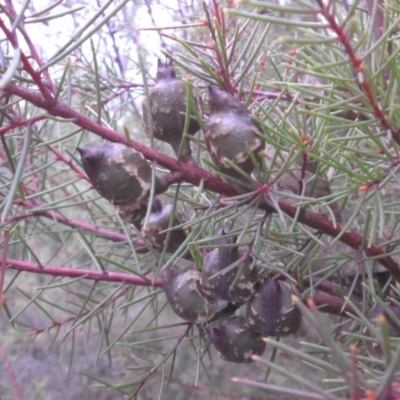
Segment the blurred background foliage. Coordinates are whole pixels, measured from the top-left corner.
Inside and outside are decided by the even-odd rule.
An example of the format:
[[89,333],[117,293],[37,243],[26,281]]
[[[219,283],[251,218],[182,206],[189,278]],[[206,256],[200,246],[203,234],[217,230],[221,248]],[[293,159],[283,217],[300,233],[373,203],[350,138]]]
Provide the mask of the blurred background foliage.
[[[200,266],[206,250],[211,249],[221,227],[228,227],[243,245],[253,244],[254,259],[262,272],[282,276],[298,287],[304,319],[300,334],[283,340],[268,339],[267,350],[257,363],[236,365],[221,360],[201,327],[185,323],[172,312],[160,287],[28,273],[15,266],[7,270],[3,291],[7,299],[0,314],[0,399],[121,399],[198,399],[209,398],[250,399],[283,398],[332,399],[399,399],[399,339],[389,337],[400,328],[399,316],[392,312],[389,304],[400,305],[397,281],[379,261],[385,257],[369,251],[376,244],[398,263],[399,225],[398,181],[400,117],[398,103],[399,90],[398,43],[399,3],[393,0],[339,1],[297,0],[281,3],[254,1],[83,1],[43,2],[7,0],[0,8],[0,17],[6,28],[16,32],[19,46],[14,46],[6,36],[0,37],[1,51],[0,125],[1,141],[0,185],[2,228],[11,228],[6,257],[36,265],[118,272],[152,279],[168,264],[186,269],[193,264],[182,256],[187,246]],[[57,97],[84,116],[174,158],[169,146],[144,135],[141,106],[154,82],[157,57],[172,59],[179,78],[190,83],[194,94],[201,99],[197,112],[208,118],[208,84],[218,85],[245,102],[264,131],[266,167],[258,179],[269,184],[263,198],[275,210],[274,214],[253,206],[254,191],[231,197],[185,182],[172,186],[162,196],[164,203],[174,203],[184,217],[189,240],[173,254],[156,252],[143,239],[141,232],[122,221],[115,209],[94,190],[84,174],[76,147],[104,145],[104,137],[60,116],[6,90],[10,82],[37,92],[37,82],[22,68],[11,66],[18,56],[13,47],[19,47],[36,70],[49,72],[41,75],[46,87],[52,80]],[[316,311],[310,299],[322,288],[340,303],[332,316]],[[214,171],[200,131],[191,145],[194,157],[201,168]],[[332,224],[324,230],[319,224],[303,223],[301,216],[305,208]],[[372,322],[366,316],[379,306],[391,318]],[[366,352],[367,340],[377,342],[383,350],[380,355]],[[355,231],[362,243],[339,241],[349,231]],[[297,206],[297,212],[289,217],[282,200]],[[152,163],[156,175],[168,172],[165,167]],[[37,118],[32,126],[19,122]]]

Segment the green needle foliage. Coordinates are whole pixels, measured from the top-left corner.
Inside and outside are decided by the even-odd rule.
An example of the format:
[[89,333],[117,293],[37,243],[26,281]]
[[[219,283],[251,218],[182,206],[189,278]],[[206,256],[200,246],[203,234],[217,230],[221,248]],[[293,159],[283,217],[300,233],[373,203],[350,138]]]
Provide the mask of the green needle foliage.
[[[400,399],[400,204],[399,199],[400,134],[399,3],[392,0],[337,1],[293,0],[283,2],[246,1],[162,2],[155,1],[51,2],[41,9],[36,2],[9,0],[0,5],[0,211],[1,215],[0,304],[0,377],[0,399],[122,399],[349,399]],[[247,305],[228,302],[246,268],[258,269],[257,285],[250,290],[266,291],[261,306],[269,332],[285,315],[280,287],[289,287],[286,300],[303,313],[299,333],[286,337],[267,337],[264,355],[220,357],[212,342],[226,349],[219,323],[232,315],[245,316]],[[89,174],[76,149],[99,148],[111,142],[125,143],[148,166],[144,185],[145,201],[132,211],[131,205],[109,195],[110,203],[97,192],[101,179],[115,180],[106,168]],[[163,134],[155,113],[147,112],[149,135],[144,132],[142,104],[150,111],[158,59],[174,68],[186,99],[180,147],[155,139],[154,126]],[[245,114],[264,150],[253,152],[240,130],[226,127],[237,136],[226,138],[223,158],[214,163],[208,151],[216,142],[203,136],[210,113],[208,101],[210,84],[242,102],[234,112]],[[175,314],[169,302],[177,301],[185,309],[194,298],[203,300],[202,320],[192,313],[188,322]],[[217,299],[202,292],[203,261],[214,250],[210,294],[219,286],[224,293]],[[244,172],[236,158],[237,151],[249,159]],[[201,129],[194,136],[188,127],[196,120]],[[285,281],[285,285],[263,284],[266,278]],[[240,365],[228,362],[222,358],[248,360]],[[191,287],[179,285],[190,275]],[[238,343],[236,348],[251,348],[251,343]],[[220,285],[212,286],[212,279],[219,279]]]

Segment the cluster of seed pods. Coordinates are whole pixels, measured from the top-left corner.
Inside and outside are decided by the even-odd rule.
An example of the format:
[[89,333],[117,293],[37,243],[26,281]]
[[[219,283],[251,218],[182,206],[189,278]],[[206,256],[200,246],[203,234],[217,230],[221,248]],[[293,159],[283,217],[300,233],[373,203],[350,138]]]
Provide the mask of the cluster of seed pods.
[[[245,105],[229,93],[214,86],[209,86],[209,117],[204,123],[204,136],[207,147],[213,161],[222,171],[229,175],[239,176],[227,160],[248,173],[255,169],[250,152],[254,158],[258,160],[260,151],[264,149],[264,142],[259,138],[262,128],[251,119],[251,114]],[[182,145],[185,123],[187,127],[187,133],[193,136],[201,127],[195,118],[191,117],[189,123],[185,121],[187,102],[185,91],[181,81],[177,79],[172,63],[163,63],[159,61],[155,85],[151,89],[149,95],[149,104],[146,100],[143,104],[143,115],[145,130],[148,135],[170,144],[177,156],[180,149],[183,161],[192,154],[189,139]],[[194,103],[198,103],[196,97]],[[148,107],[152,107],[150,113]]]
[[[291,286],[284,282],[266,278],[258,283],[258,272],[246,250],[237,246],[235,237],[224,230],[220,230],[217,242],[218,247],[208,253],[204,259],[202,270],[198,272],[195,268],[182,272],[173,266],[167,267],[162,274],[163,285],[168,300],[175,313],[183,319],[192,323],[203,324],[211,321],[208,331],[210,339],[224,360],[239,363],[246,363],[252,361],[251,355],[261,355],[265,348],[265,343],[262,339],[263,336],[286,336],[297,333],[301,326],[301,312],[295,304],[292,296],[294,292]],[[211,324],[221,313],[234,303],[239,307],[246,304],[247,308],[246,316],[232,315],[220,318],[216,325]]]
[[[266,347],[262,336],[284,336],[296,333],[301,327],[301,313],[292,300],[293,289],[285,282],[266,279],[259,282],[258,272],[246,248],[238,246],[234,236],[222,228],[217,241],[217,247],[205,256],[201,272],[194,267],[182,272],[175,266],[166,267],[162,272],[163,286],[168,300],[175,313],[183,319],[192,323],[209,325],[208,332],[211,341],[225,360],[239,363],[252,361],[251,355],[261,355]],[[168,186],[163,177],[153,177],[153,171],[141,153],[122,144],[111,143],[99,148],[93,147],[78,148],[84,169],[94,187],[100,195],[117,207],[121,217],[141,229],[144,236],[153,249],[162,252],[166,244],[166,230],[171,226],[170,221],[174,217],[173,226],[182,220],[171,205],[165,205],[156,197],[152,200],[150,217],[144,227],[142,222],[147,212],[152,184],[156,195],[166,191]],[[248,174],[253,171],[260,158],[259,154],[264,148],[264,143],[260,136],[262,129],[252,118],[247,106],[229,93],[214,86],[209,86],[209,117],[204,123],[204,135],[206,146],[214,163],[226,176],[234,178],[236,187],[243,177],[238,168]],[[143,118],[146,133],[169,144],[182,162],[190,162],[191,156],[190,141],[184,138],[185,129],[188,135],[194,135],[201,127],[195,118],[185,121],[187,113],[186,89],[176,77],[172,64],[159,62],[156,81],[149,94],[149,99],[143,105]],[[175,229],[170,232],[167,250],[172,253],[179,248],[187,237],[183,229]],[[230,315],[234,310],[247,303],[247,316]]]

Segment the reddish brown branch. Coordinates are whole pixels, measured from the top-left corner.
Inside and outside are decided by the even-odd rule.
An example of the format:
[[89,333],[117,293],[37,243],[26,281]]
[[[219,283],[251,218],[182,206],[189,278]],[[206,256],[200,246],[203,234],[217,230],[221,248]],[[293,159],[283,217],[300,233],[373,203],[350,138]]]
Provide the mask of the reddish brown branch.
[[90,181],[89,180],[85,173],[75,166],[72,162],[72,161],[66,159],[62,153],[61,153],[52,146],[47,146],[49,150],[53,153],[58,160],[63,162],[64,163],[80,177],[88,181]]
[[[43,62],[37,51],[37,50],[32,41],[30,35],[26,31],[24,23],[25,17],[23,17],[19,22],[19,30],[29,48],[31,57],[34,59],[40,69],[43,65]],[[54,84],[50,77],[48,70],[45,70],[44,73],[46,80],[47,85],[49,85],[55,94],[55,89]],[[8,10],[15,19],[18,15],[11,1],[8,6]]]
[[6,267],[8,250],[9,238],[10,229],[11,228],[7,227],[4,229],[3,240],[3,253],[1,258],[0,271],[0,312],[1,310],[3,305],[5,301],[3,294],[4,283]]
[[19,385],[16,378],[12,368],[12,365],[8,359],[5,353],[3,346],[0,343],[0,354],[1,358],[0,358],[2,365],[6,370],[14,388],[15,392],[17,395],[19,399],[24,400],[24,396],[20,386]]
[[[332,282],[328,280],[323,280],[314,278],[312,279],[305,279],[303,282],[304,286],[311,287],[315,290],[321,291],[329,294],[334,296],[339,295],[339,291],[337,285]],[[300,285],[299,279],[296,279],[298,282]]]
[[[338,23],[335,16],[332,11],[332,4],[330,1],[326,6],[322,0],[316,0],[319,6],[322,14],[329,24],[331,29],[336,33],[338,39],[345,49],[357,77],[357,81],[362,87],[368,99],[368,102],[372,108],[375,116],[380,122],[384,129],[393,132],[393,127],[387,122],[385,114],[376,100],[372,92],[371,86],[364,73],[365,66],[363,66],[362,59],[357,56],[353,47],[350,42],[348,34],[345,31]],[[400,138],[394,135],[396,142],[400,144]],[[362,78],[358,79],[360,73]]]
[[[39,73],[36,72],[30,63],[26,55],[21,51],[21,60],[24,68],[27,73],[31,76],[33,80],[40,90],[43,96],[48,104],[51,104],[55,101],[50,91],[47,89],[42,80]],[[0,17],[0,30],[2,30],[13,47],[15,49],[19,48],[18,41],[17,43],[16,37],[6,26],[3,20]]]
[[[114,242],[126,242],[127,240],[126,235],[104,229],[99,228],[93,225],[88,224],[81,221],[66,217],[56,212],[52,211],[45,211],[41,212],[36,210],[32,215],[38,216],[42,216],[51,220],[55,220],[60,223],[69,226],[73,228],[78,228],[85,232],[90,233],[94,235],[108,239]],[[140,241],[139,246],[143,245],[143,241]]]
[[0,128],[0,136],[5,134],[9,131],[14,129],[20,126],[27,126],[28,123],[33,124],[41,120],[47,119],[46,118],[46,116],[37,116],[37,117],[26,119],[20,119],[16,121],[13,121],[12,124],[4,126]]
[[59,276],[71,278],[81,278],[98,281],[120,282],[133,285],[144,286],[162,287],[161,279],[159,278],[145,279],[131,274],[112,272],[107,272],[83,269],[76,269],[47,265],[40,265],[36,263],[21,261],[13,259],[7,259],[7,269],[11,269],[33,273],[55,276]]
[[[298,207],[289,201],[285,200],[280,200],[279,205],[282,211],[294,219],[297,215],[297,221],[311,227],[332,237],[337,237],[341,234],[340,241],[355,249],[361,249],[364,240],[362,235],[357,232],[348,231],[342,234],[343,226],[339,225],[335,226],[326,216],[313,212],[305,207],[298,213]],[[381,264],[398,280],[400,280],[400,269],[398,264],[390,257],[384,257],[385,251],[380,247],[374,244],[364,250],[368,256],[383,257],[376,260]]]
[[[192,324],[188,324],[185,330],[181,334],[178,339],[176,343],[170,351],[164,356],[163,361],[164,362],[174,354],[175,354],[179,346],[188,335],[193,325]],[[147,375],[144,376],[139,383],[137,391],[139,391],[154,374],[156,372],[156,368],[152,368]]]
[[[90,224],[81,221],[66,217],[59,213],[54,211],[33,211],[30,213],[26,213],[8,217],[6,222],[15,222],[31,218],[40,217],[44,217],[53,221],[56,221],[61,224],[66,225],[72,228],[78,228],[83,231],[94,235],[100,237],[108,239],[114,242],[126,242],[127,238],[126,235],[116,232],[105,229],[102,229]],[[28,202],[15,203],[31,208],[35,208],[35,205],[31,204]],[[134,245],[140,247],[144,246],[143,242],[140,240],[134,241]]]
[[351,313],[354,314],[354,310],[350,305],[345,303],[345,301],[337,297],[332,296],[324,294],[317,293],[310,296],[305,300],[307,306],[307,301],[311,298],[315,305],[321,312],[332,314],[334,315],[347,316],[347,313]]

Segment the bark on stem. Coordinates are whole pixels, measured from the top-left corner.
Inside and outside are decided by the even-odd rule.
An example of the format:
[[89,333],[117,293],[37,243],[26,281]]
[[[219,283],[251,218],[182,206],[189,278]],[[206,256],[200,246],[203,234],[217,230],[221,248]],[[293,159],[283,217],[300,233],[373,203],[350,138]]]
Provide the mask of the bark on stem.
[[139,277],[131,274],[112,272],[107,272],[84,269],[78,269],[66,268],[48,265],[44,265],[12,259],[8,259],[6,264],[8,269],[13,269],[33,273],[74,278],[81,278],[98,281],[121,282],[133,285],[144,286],[162,287],[161,278],[148,279]]

